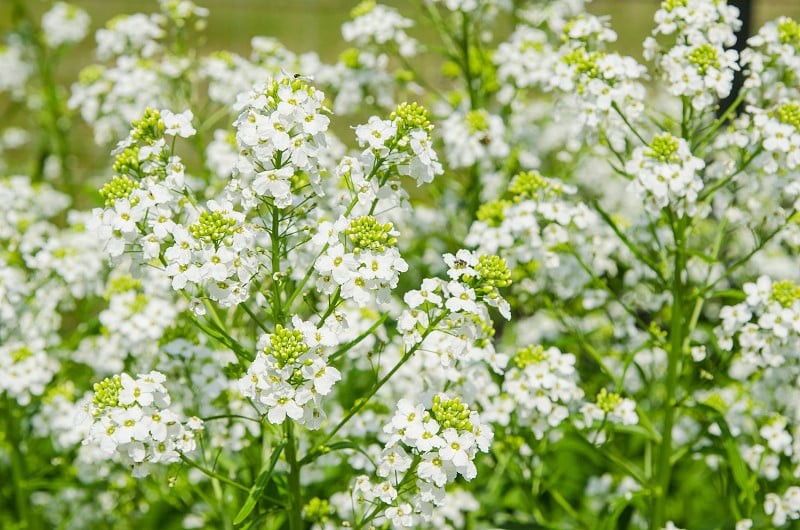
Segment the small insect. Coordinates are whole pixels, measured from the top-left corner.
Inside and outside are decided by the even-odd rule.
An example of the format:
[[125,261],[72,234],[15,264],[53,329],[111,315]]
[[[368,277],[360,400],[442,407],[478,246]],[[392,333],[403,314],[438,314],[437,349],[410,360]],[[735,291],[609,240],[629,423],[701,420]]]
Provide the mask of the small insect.
[[490,137],[486,136],[484,136],[479,140],[481,144],[485,145],[489,145],[491,142],[492,141]]
[[468,264],[465,260],[461,259],[456,259],[454,262],[454,267],[457,268],[466,268]]
[[293,79],[298,79],[310,82],[313,81],[313,77],[304,75],[299,73],[291,73],[286,70],[282,68],[281,67],[281,71],[284,76],[289,77]]

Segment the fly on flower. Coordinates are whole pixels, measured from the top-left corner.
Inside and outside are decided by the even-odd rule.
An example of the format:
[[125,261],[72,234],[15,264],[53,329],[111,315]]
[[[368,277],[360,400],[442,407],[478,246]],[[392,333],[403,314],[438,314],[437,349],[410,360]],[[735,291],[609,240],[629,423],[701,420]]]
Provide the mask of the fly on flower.
[[309,76],[298,73],[291,73],[282,67],[281,66],[281,71],[284,76],[290,78],[304,81],[308,82],[312,82],[314,80],[313,76]]

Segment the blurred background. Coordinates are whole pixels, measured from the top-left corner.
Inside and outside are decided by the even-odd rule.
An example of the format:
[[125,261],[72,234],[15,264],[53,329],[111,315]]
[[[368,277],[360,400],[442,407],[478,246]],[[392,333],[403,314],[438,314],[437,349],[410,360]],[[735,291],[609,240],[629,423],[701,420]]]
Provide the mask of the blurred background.
[[[350,13],[360,0],[195,0],[196,4],[209,9],[206,28],[201,35],[202,40],[194,43],[200,56],[213,51],[226,50],[248,57],[252,36],[274,36],[294,53],[316,52],[324,63],[335,63],[341,52],[348,47],[341,35],[340,26],[350,18]],[[157,0],[73,0],[71,3],[87,11],[91,18],[90,35],[63,56],[52,75],[67,93],[83,68],[96,62],[94,32],[118,15],[158,12]],[[611,16],[612,26],[620,36],[614,50],[641,59],[642,40],[651,32],[653,15],[660,5],[660,0],[596,0],[588,5],[590,13]],[[97,149],[91,140],[91,130],[77,118],[69,130],[70,142],[75,144],[74,153],[79,154],[80,165],[92,175],[108,172],[109,159],[107,149]],[[729,0],[729,3],[750,3],[750,32],[754,34],[763,23],[784,14],[800,20],[800,0]],[[426,18],[416,15],[420,0],[379,0],[396,8],[403,14],[415,19],[419,25],[408,32],[423,42],[438,42],[434,30],[426,25]],[[9,100],[6,94],[0,94],[0,126],[15,125],[29,130],[31,118],[16,102]],[[12,26],[13,0],[0,0],[0,47],[4,40],[4,35]],[[53,0],[17,0],[36,20],[52,6]],[[28,173],[25,148],[6,154],[11,163],[8,170]],[[496,39],[505,39],[512,29],[510,21],[500,18]],[[423,71],[439,70],[440,63],[428,65],[425,56],[420,56],[415,66]]]
[[[205,43],[201,46],[202,50],[226,50],[242,53],[249,52],[249,40],[256,35],[274,36],[296,53],[316,51],[324,61],[333,61],[346,46],[341,38],[340,27],[349,17],[350,10],[358,4],[358,0],[196,0],[195,3],[210,10]],[[619,33],[619,49],[628,54],[640,57],[641,42],[651,29],[653,14],[661,3],[657,0],[596,0],[588,5],[590,13],[611,15],[614,29]],[[92,31],[103,27],[108,20],[117,15],[156,11],[158,2],[147,0],[77,0],[70,2],[88,11],[92,19]],[[800,0],[752,0],[753,31],[766,21],[781,15],[800,18]],[[77,62],[78,53],[71,54],[76,70],[68,62],[59,74],[73,80],[79,68],[92,60],[93,39],[86,39],[78,49],[86,56]],[[0,33],[9,29],[11,22],[11,1],[0,1]],[[409,17],[414,11],[414,3],[407,0],[386,0],[379,2],[396,7]],[[52,2],[44,0],[29,0],[29,8],[36,13],[44,13]]]

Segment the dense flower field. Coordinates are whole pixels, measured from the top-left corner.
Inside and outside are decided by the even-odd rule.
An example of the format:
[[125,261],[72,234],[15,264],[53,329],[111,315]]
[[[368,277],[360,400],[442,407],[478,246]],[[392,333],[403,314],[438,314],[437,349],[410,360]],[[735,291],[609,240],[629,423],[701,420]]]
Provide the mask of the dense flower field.
[[[340,30],[349,48],[331,65],[314,53],[296,54],[269,36],[255,37],[249,55],[198,52],[209,11],[186,0],[161,0],[145,13],[115,17],[96,33],[96,60],[65,86],[53,72],[88,33],[90,18],[79,8],[58,1],[41,17],[30,14],[25,0],[13,0],[13,28],[0,46],[0,87],[10,119],[0,122],[0,521],[2,529],[298,529],[371,528],[731,529],[796,528],[800,517],[800,284],[800,24],[786,16],[767,22],[736,52],[739,11],[722,0],[663,0],[643,47],[643,62],[613,51],[617,36],[608,19],[586,13],[583,0],[415,0],[402,10],[363,0]],[[87,140],[109,157],[102,175],[87,173],[80,157]]]

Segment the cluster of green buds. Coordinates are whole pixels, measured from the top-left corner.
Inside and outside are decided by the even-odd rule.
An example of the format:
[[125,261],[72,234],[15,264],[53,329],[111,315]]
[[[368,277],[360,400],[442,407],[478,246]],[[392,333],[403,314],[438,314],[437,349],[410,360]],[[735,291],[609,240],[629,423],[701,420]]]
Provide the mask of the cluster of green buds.
[[668,133],[655,136],[649,145],[649,150],[645,151],[645,155],[662,163],[679,163],[679,158],[678,154],[679,148],[679,140]]
[[360,64],[359,60],[361,53],[359,49],[350,47],[344,50],[339,56],[339,60],[348,68],[353,69],[357,69]]
[[487,296],[493,298],[499,295],[497,289],[507,287],[512,284],[511,277],[511,272],[508,268],[505,259],[496,255],[484,254],[479,256],[477,265],[474,267],[479,276],[475,279],[471,279],[470,283],[477,295]]
[[33,356],[33,352],[26,346],[11,351],[10,355],[13,363],[15,364]]
[[95,406],[93,413],[96,416],[101,415],[106,408],[111,408],[120,406],[119,401],[119,394],[122,388],[121,379],[119,375],[115,375],[109,378],[106,378],[100,382],[93,385],[94,395],[92,402]]
[[505,211],[508,207],[512,205],[512,202],[507,200],[496,200],[481,205],[476,213],[476,218],[491,227],[499,227],[506,218]]
[[309,347],[304,341],[304,337],[302,332],[298,330],[290,330],[278,324],[274,333],[270,334],[270,347],[265,348],[265,354],[270,355],[275,358],[279,369],[289,365],[295,365],[303,354],[308,351]]
[[430,411],[431,416],[443,429],[454,428],[460,431],[462,430],[473,431],[473,426],[469,420],[472,411],[457,397],[449,400],[443,399],[441,394],[437,394],[433,399]]
[[100,195],[104,200],[105,207],[113,208],[117,200],[122,199],[130,199],[131,206],[135,206],[138,202],[138,197],[130,198],[134,190],[139,189],[140,185],[139,182],[131,179],[126,175],[122,174],[118,174],[109,182],[104,185],[99,191]]
[[353,253],[358,254],[362,251],[370,251],[378,253],[386,252],[387,248],[396,245],[397,239],[393,235],[393,223],[380,224],[374,216],[363,216],[351,221],[350,225],[344,232],[354,246]]
[[157,140],[164,137],[165,129],[165,124],[161,118],[160,111],[148,107],[141,118],[132,122],[131,138],[146,144],[152,144]]
[[471,133],[486,133],[489,129],[488,112],[484,109],[477,109],[471,111],[466,114],[465,119],[468,128]]
[[411,131],[417,129],[421,129],[429,133],[433,130],[433,125],[430,120],[430,114],[424,107],[414,102],[410,103],[404,102],[397,106],[394,112],[392,112],[389,118],[397,127],[398,137],[403,138]]
[[523,370],[528,366],[534,364],[539,364],[548,360],[550,356],[542,345],[538,345],[534,346],[532,345],[525,348],[519,349],[513,359],[514,364],[521,370]]
[[114,171],[117,175],[132,175],[136,177],[140,177],[140,166],[141,166],[138,155],[138,149],[133,147],[126,147],[120,152],[116,154],[114,163],[112,167]]
[[602,388],[596,397],[596,405],[603,413],[608,414],[614,412],[622,402],[622,397],[618,394],[613,392],[609,393],[605,388]]
[[233,243],[232,237],[241,230],[241,227],[237,226],[235,219],[224,216],[222,212],[216,211],[209,212],[205,211],[201,213],[197,222],[193,224],[189,227],[189,231],[195,239],[204,243],[213,244],[217,249],[222,243],[230,247]]
[[688,0],[664,0],[661,5],[661,8],[668,12],[672,12],[675,9],[679,7],[686,7]]
[[314,497],[306,504],[303,510],[304,514],[304,519],[309,522],[316,523],[323,525],[330,520],[333,510],[328,501],[317,497]]
[[774,112],[780,122],[793,126],[798,131],[800,131],[800,106],[796,103],[787,103],[778,107]]
[[[293,93],[306,92],[309,97],[313,96],[315,89],[304,81],[303,77],[284,77],[279,79],[272,79],[267,83],[264,95],[271,107],[276,107],[280,99],[278,95],[279,89],[284,86],[290,87]],[[291,99],[287,103],[297,103]]]
[[701,76],[706,74],[710,68],[716,69],[720,68],[718,51],[715,47],[707,43],[697,47],[690,52],[687,57],[690,63],[696,67],[698,72]]
[[351,18],[354,19],[368,14],[375,9],[376,5],[375,0],[363,0],[353,8],[350,13]]
[[786,280],[773,283],[770,295],[770,300],[778,303],[785,308],[789,308],[800,299],[800,286],[797,286],[793,281],[787,280]]
[[[563,60],[566,65],[574,68],[577,77],[586,77],[591,79],[600,78],[600,70],[599,61],[606,55],[602,52],[587,52],[583,47],[578,47],[564,55]],[[580,82],[577,86],[577,91],[581,96],[585,91],[585,85]]]
[[796,49],[800,49],[800,25],[793,19],[786,17],[779,22],[778,27],[778,37],[781,44],[789,45]]
[[124,275],[116,276],[109,281],[108,286],[104,294],[105,299],[108,300],[115,294],[121,294],[132,290],[141,288],[142,284],[141,280],[135,278],[130,275],[126,274]]
[[521,172],[514,176],[509,186],[508,191],[512,196],[514,202],[520,202],[524,200],[544,201],[553,199],[560,196],[564,193],[564,189],[561,183],[544,177],[539,173],[535,171]]
[[[79,72],[78,79],[79,84],[84,87],[89,86],[102,79],[106,69],[104,66],[97,64],[93,64],[84,68]],[[0,46],[0,51],[2,51],[2,46]]]

